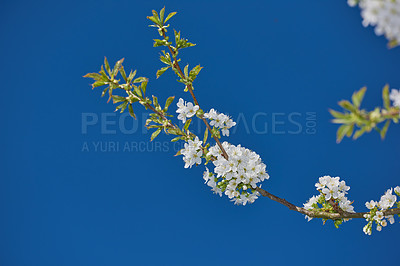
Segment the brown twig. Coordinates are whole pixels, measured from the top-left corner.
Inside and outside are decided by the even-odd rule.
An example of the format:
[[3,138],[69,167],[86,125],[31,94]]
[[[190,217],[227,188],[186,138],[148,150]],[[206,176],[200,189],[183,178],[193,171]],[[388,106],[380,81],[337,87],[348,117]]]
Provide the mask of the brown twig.
[[[261,195],[279,203],[287,207],[291,210],[295,211],[313,218],[320,218],[334,220],[340,219],[357,218],[364,218],[364,214],[368,214],[368,212],[351,213],[342,211],[342,213],[333,213],[321,211],[312,211],[296,206],[284,199],[278,197],[272,194],[261,188],[257,187],[256,189]],[[396,208],[383,211],[385,216],[391,215],[400,214],[400,208]]]

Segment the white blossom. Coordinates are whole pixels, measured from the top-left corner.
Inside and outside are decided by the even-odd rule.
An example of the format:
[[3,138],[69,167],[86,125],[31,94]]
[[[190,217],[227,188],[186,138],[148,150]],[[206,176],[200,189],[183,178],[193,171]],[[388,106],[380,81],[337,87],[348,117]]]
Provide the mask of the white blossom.
[[310,210],[314,209],[313,205],[317,203],[320,197],[320,195],[316,195],[318,196],[313,196],[307,201],[308,202],[303,204],[304,208],[304,209],[309,210]]
[[358,2],[361,9],[361,15],[363,19],[362,23],[365,28],[370,25],[375,27],[375,33],[378,35],[384,35],[388,40],[393,41],[400,43],[400,0],[361,0],[357,1],[353,0],[348,0],[348,4],[351,6],[355,6]]
[[387,221],[386,220],[382,220],[380,223],[380,224],[382,227],[386,227],[387,225]]
[[390,189],[388,189],[384,195],[381,198],[378,204],[381,209],[384,210],[392,207],[396,201],[397,199],[396,195],[393,195],[392,192],[393,191],[392,188]]
[[322,193],[326,195],[325,196],[326,200],[330,200],[331,198],[335,199],[338,198],[338,188],[334,186],[332,187],[327,187],[322,189]]
[[339,202],[340,209],[341,208],[343,211],[350,212],[354,213],[354,206],[350,205],[353,204],[348,200],[343,201],[345,200]]
[[217,128],[222,130],[221,131],[223,136],[229,136],[229,129],[237,124],[236,123],[226,115],[222,113],[219,113],[213,109],[211,109],[208,113],[204,113],[204,117],[210,120],[210,125]]
[[394,188],[395,193],[400,196],[400,186],[398,186]]
[[358,4],[358,0],[348,0],[348,5],[352,7],[356,6]]
[[195,164],[201,164],[202,160],[201,158],[203,154],[201,146],[202,144],[202,140],[201,142],[197,136],[196,136],[195,140],[189,140],[188,143],[185,143],[184,148],[179,152],[184,156],[183,159],[185,163],[185,168],[191,167]]
[[323,176],[319,178],[319,182],[315,184],[316,188],[325,198],[328,202],[330,199],[337,200],[342,210],[350,212],[354,212],[354,207],[349,205],[352,203],[349,201],[345,195],[350,188],[344,180],[340,181],[340,177]]
[[[393,102],[393,106],[398,107],[400,107],[400,90],[392,89],[390,94],[389,96],[390,100],[394,101]],[[399,188],[398,186],[397,188]]]
[[203,178],[205,181],[206,184],[211,178],[214,178],[214,175],[211,173],[210,173],[208,168],[206,166],[206,170],[203,175]]
[[[313,210],[315,205],[316,204],[317,204],[319,200],[321,195],[316,195],[318,196],[313,196],[307,201],[308,202],[303,204],[303,208],[307,210]],[[311,221],[313,218],[306,215],[305,219],[306,218],[309,221]]]
[[366,202],[365,204],[368,209],[372,209],[376,206],[376,202],[372,200],[370,202]]
[[394,221],[394,216],[392,215],[388,215],[390,216],[385,216],[385,218],[387,218],[389,220],[390,224],[394,224],[395,220]]
[[217,180],[216,187],[221,189],[224,193],[229,198],[236,204],[241,205],[245,205],[248,203],[252,203],[261,195],[254,189],[256,189],[259,183],[270,177],[266,172],[266,165],[261,160],[260,156],[254,152],[239,145],[237,146],[224,142],[222,145],[228,156],[228,161],[224,158],[218,145],[215,145],[209,148],[207,155],[213,157],[214,172]]
[[324,176],[319,178],[319,183],[316,183],[315,185],[317,189],[318,190],[322,190],[327,184],[331,177],[329,176]]
[[[391,225],[395,222],[393,215],[389,215],[385,216],[384,211],[388,209],[393,207],[397,199],[396,195],[393,195],[393,188],[389,188],[385,193],[380,199],[380,201],[378,202],[371,200],[370,202],[366,202],[366,207],[371,210],[369,213],[364,215],[364,217],[368,223],[366,226],[370,226],[374,221],[377,225],[377,231],[381,231],[383,227],[387,226],[387,221],[384,219],[387,219]],[[396,186],[394,190],[396,193],[400,190],[400,186]],[[368,234],[371,235],[370,231]]]
[[[323,204],[323,202],[319,202],[321,199],[325,202],[333,203],[338,205],[343,211],[347,212],[354,213],[354,206],[352,206],[352,202],[348,200],[346,196],[347,192],[350,188],[344,180],[340,181],[340,177],[332,177],[327,175],[319,178],[317,183],[315,185],[316,188],[321,194],[310,198],[307,203],[303,204],[303,208],[307,210],[318,210],[322,209],[318,205],[318,203]],[[311,220],[312,218],[306,215],[306,219]],[[347,221],[349,219],[343,219],[343,221]]]
[[199,109],[199,106],[197,105],[193,105],[193,103],[189,102],[186,103],[182,98],[180,98],[177,104],[178,108],[176,112],[179,113],[178,118],[180,120],[184,122],[182,123],[185,123],[187,118],[190,118],[194,116]]
[[371,235],[372,233],[372,225],[373,224],[369,223],[363,227],[363,232],[368,235]]
[[382,211],[378,211],[378,213],[377,211],[374,217],[374,219],[378,221],[384,218],[383,212]]

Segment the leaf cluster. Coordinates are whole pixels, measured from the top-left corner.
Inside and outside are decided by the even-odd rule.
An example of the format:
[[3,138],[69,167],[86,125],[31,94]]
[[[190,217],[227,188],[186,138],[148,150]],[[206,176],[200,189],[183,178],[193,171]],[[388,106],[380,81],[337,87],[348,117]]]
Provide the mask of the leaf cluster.
[[[384,139],[391,122],[398,123],[399,119],[399,108],[391,106],[389,95],[389,85],[385,85],[382,93],[383,103],[383,107],[376,107],[373,111],[369,111],[360,108],[366,91],[366,87],[364,87],[358,91],[354,92],[351,99],[351,102],[347,100],[343,100],[338,103],[344,110],[340,112],[333,110],[329,110],[331,114],[334,118],[331,122],[342,125],[337,129],[337,135],[336,139],[339,144],[345,136],[349,137],[353,136],[353,139],[357,139],[365,133],[374,130],[378,131],[382,139]],[[383,126],[379,125],[384,122],[385,122]]]
[[[114,104],[119,104],[114,111],[120,111],[121,113],[128,109],[130,114],[133,118],[136,118],[133,108],[133,104],[137,102],[142,105],[147,109],[151,109],[154,113],[150,114],[150,118],[146,122],[146,127],[156,129],[152,135],[151,140],[158,136],[162,129],[168,134],[181,135],[187,136],[186,134],[173,124],[171,122],[167,117],[173,117],[167,113],[169,107],[174,100],[174,96],[168,98],[165,103],[164,108],[160,105],[157,97],[153,95],[151,99],[145,96],[148,82],[148,79],[144,77],[139,77],[135,78],[137,72],[131,70],[129,75],[127,75],[122,64],[124,59],[118,60],[112,70],[106,57],[99,73],[88,73],[83,77],[91,78],[95,81],[92,85],[93,89],[97,87],[106,86],[102,93],[102,97],[108,92],[109,96],[109,100],[112,99]],[[116,88],[126,92],[126,96],[115,94]],[[121,83],[121,79],[117,79],[118,73],[125,83]]]

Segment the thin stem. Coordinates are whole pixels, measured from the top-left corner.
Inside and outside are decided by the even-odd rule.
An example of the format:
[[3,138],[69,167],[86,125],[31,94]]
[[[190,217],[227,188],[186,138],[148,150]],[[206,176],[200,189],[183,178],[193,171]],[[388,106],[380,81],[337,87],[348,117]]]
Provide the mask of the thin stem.
[[159,115],[163,120],[168,121],[168,126],[172,128],[178,129],[178,127],[177,126],[172,124],[169,119],[166,118],[163,113],[162,113],[158,111],[152,106],[150,104],[146,103],[144,106],[148,108],[154,112],[155,113]]
[[[173,63],[179,72],[182,77],[184,77],[184,75],[181,69],[179,64],[175,58],[175,53],[170,45],[166,46],[168,47],[174,59],[174,61]],[[217,136],[212,136],[216,142],[220,149],[224,158],[225,158],[227,161],[229,157],[222,145],[220,141]],[[200,106],[197,99],[194,94],[192,85],[188,83],[187,87],[193,99],[194,103],[200,107]],[[201,117],[201,119],[205,124],[209,131],[212,132],[212,128],[204,117]],[[165,31],[166,30],[162,29],[163,38],[166,39],[166,36]]]
[[139,100],[144,107],[149,109],[161,117],[163,120],[168,122],[167,127],[175,129],[180,130],[176,125],[172,124],[170,120],[169,119],[165,117],[164,113],[161,112],[157,110],[150,104],[146,102],[141,102],[144,99],[139,98],[131,93],[130,91],[126,91],[126,92],[128,95],[128,96],[132,95],[137,99]]

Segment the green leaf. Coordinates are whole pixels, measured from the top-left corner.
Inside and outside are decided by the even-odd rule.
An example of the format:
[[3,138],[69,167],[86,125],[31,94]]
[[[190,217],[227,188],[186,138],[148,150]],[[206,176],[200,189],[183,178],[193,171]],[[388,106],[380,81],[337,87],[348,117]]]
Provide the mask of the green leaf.
[[161,128],[160,127],[159,125],[150,125],[146,127],[149,129],[157,128]]
[[159,128],[154,132],[153,133],[151,136],[151,141],[153,141],[160,133],[162,129],[160,128]]
[[128,108],[129,110],[129,112],[132,117],[136,119],[136,117],[134,113],[132,104],[129,104]]
[[120,102],[126,101],[126,98],[121,96],[115,95],[110,96],[112,97],[113,101],[114,104]]
[[103,91],[101,95],[102,98],[106,93],[110,87],[106,87]]
[[208,129],[207,127],[204,133],[203,144],[204,146],[206,142],[208,137]]
[[177,44],[177,48],[180,49],[190,47],[197,45],[195,44],[188,42],[188,40],[186,39],[180,39],[178,43]]
[[165,7],[163,7],[160,11],[160,20],[162,24],[164,20],[164,17]]
[[190,119],[188,119],[185,124],[184,126],[184,130],[187,131],[189,127],[192,120]]
[[168,129],[168,133],[175,135],[182,135],[183,133],[183,131],[182,133],[180,129],[173,128],[169,128],[171,129]]
[[391,122],[391,120],[387,120],[384,126],[380,132],[380,135],[382,140],[385,138],[386,134]]
[[115,111],[119,110],[120,109],[121,110],[120,113],[123,113],[126,108],[128,104],[128,101],[125,101],[125,102],[118,106],[117,107]]
[[140,88],[135,86],[134,89],[134,91],[139,98],[143,98],[143,96],[141,90],[139,89]]
[[173,156],[177,156],[181,155],[181,150],[180,150]]
[[104,64],[108,74],[109,74],[110,76],[111,72],[110,66],[106,57],[104,59]]
[[159,22],[159,17],[157,12],[154,10],[152,10],[153,17],[157,19]]
[[151,20],[153,22],[157,25],[159,25],[159,21],[155,18],[152,16],[147,16],[147,19]]
[[157,25],[161,27],[162,25],[162,24],[159,17],[157,12],[154,10],[152,10],[152,12],[153,16],[150,17],[146,17],[149,19]]
[[366,130],[364,126],[363,128],[362,128],[358,130],[354,133],[353,138],[355,140],[362,136],[365,132]]
[[111,74],[111,77],[114,78],[117,74],[122,65],[122,64],[124,60],[124,58],[120,59],[122,60],[117,61]]
[[196,111],[196,116],[201,119],[203,118],[204,112],[202,109],[198,109],[197,113]]
[[211,131],[211,136],[214,137],[221,138],[219,129],[215,127],[213,127]]
[[189,65],[186,65],[184,69],[184,73],[185,77],[188,77],[188,69]]
[[173,101],[175,97],[176,96],[173,96],[169,97],[166,101],[164,109],[166,112],[168,109],[168,108]]
[[164,39],[165,40],[155,39],[154,40],[153,48],[154,47],[167,46],[171,44],[171,43]]
[[108,93],[109,91],[109,98],[107,102],[107,103],[111,100],[113,93],[112,95],[113,91],[113,87],[112,84],[109,88]]
[[172,142],[175,142],[181,139],[181,137],[179,136],[174,138],[170,141]]
[[347,115],[343,113],[336,111],[332,109],[329,109],[329,111],[333,117],[338,118],[346,118]]
[[166,73],[164,72],[170,68],[170,66],[166,66],[168,67],[164,67],[157,71],[156,75],[157,79],[164,73]]
[[169,53],[164,51],[163,49],[162,51],[163,55],[160,55],[160,61],[167,65],[172,66],[171,57]]
[[345,124],[349,123],[349,119],[334,119],[330,122],[337,124]]
[[164,23],[165,23],[177,13],[178,12],[172,12],[169,14],[168,15],[164,21]]
[[140,84],[142,85],[140,86],[143,93],[143,95],[145,95],[148,82],[148,80],[144,81]]
[[156,96],[152,95],[153,100],[153,104],[156,108],[157,107],[159,106],[158,102],[158,98]]
[[350,102],[346,100],[343,100],[338,103],[338,104],[345,109],[349,110],[350,111],[355,113],[356,111],[357,113],[357,108],[354,107]]
[[91,78],[97,81],[102,79],[102,76],[100,74],[96,73],[89,73],[84,76],[83,77],[87,78]]
[[135,83],[139,83],[149,80],[147,78],[143,77],[139,77],[137,78],[132,82]]
[[104,68],[103,65],[101,65],[101,69],[99,73],[101,74],[103,82],[104,81],[109,81],[109,79],[105,71],[104,72]]
[[180,30],[178,33],[174,28],[175,42],[177,45],[180,39]]
[[199,65],[198,65],[192,69],[189,74],[189,78],[190,77],[193,82],[197,76],[203,67],[202,67]]
[[360,107],[362,101],[366,91],[366,87],[364,87],[358,91],[354,92],[352,96],[352,101],[355,107],[358,108]]
[[383,101],[385,109],[390,109],[390,105],[391,105],[390,101],[389,92],[389,86],[390,85],[386,84],[383,89],[382,93]]
[[338,219],[334,221],[334,225],[337,229],[338,228],[340,227],[338,226],[342,224],[342,220],[340,219]]
[[120,71],[121,76],[122,76],[126,83],[127,82],[128,82],[127,78],[126,73],[123,66],[121,66]]
[[132,72],[132,69],[131,71],[128,78],[128,83],[130,83],[132,81],[136,74],[136,70]]
[[97,81],[92,84],[92,88],[94,88],[102,86],[107,84],[107,82],[101,81]]
[[195,44],[189,42],[187,39],[181,38],[181,36],[180,32],[176,32],[174,29],[175,37],[176,49],[178,50],[183,48],[192,47],[190,46],[195,46]]
[[343,138],[348,132],[352,128],[352,124],[347,124],[340,126],[338,130],[337,131],[337,143],[340,143]]
[[349,126],[349,130],[348,128],[346,135],[347,137],[351,137],[352,134],[354,129],[354,124],[352,124]]
[[389,41],[388,44],[388,48],[390,49],[395,47],[399,45],[399,42],[395,39],[393,39]]

